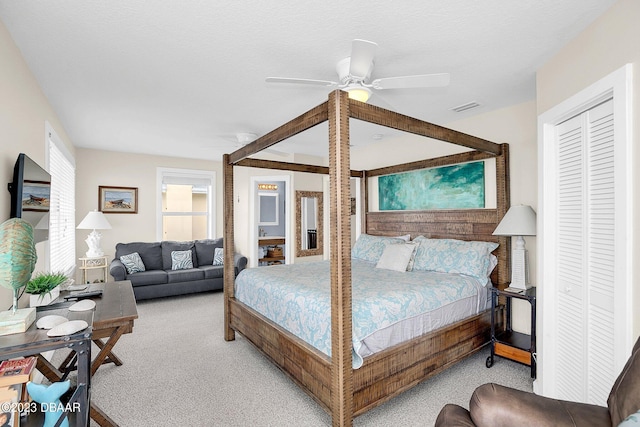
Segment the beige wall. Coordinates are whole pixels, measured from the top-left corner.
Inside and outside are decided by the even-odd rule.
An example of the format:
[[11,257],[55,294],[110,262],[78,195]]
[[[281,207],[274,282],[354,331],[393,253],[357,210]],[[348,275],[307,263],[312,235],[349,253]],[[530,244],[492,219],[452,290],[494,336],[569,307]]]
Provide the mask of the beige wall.
[[[563,48],[537,72],[537,113],[541,114],[628,63],[633,64],[633,92],[632,96],[633,110],[633,165],[633,183],[639,183],[638,170],[640,166],[640,114],[640,45],[640,27],[637,22],[640,15],[640,0],[620,0],[583,32]],[[634,283],[638,283],[638,270],[640,263],[640,226],[636,226],[631,237],[633,242]],[[640,186],[633,187],[633,224],[640,224]],[[640,334],[640,312],[636,309],[633,328],[635,337]],[[640,307],[640,292],[637,284],[633,294],[634,307]]]
[[[7,220],[10,214],[10,196],[6,186],[12,179],[14,165],[19,153],[23,152],[40,165],[46,168],[45,155],[45,121],[49,122],[55,131],[73,154],[74,150],[62,125],[32,74],[2,22],[0,22],[0,213],[0,222]],[[12,291],[0,286],[0,311],[9,308],[12,303]],[[36,271],[44,270],[44,244],[40,242],[37,246],[39,261],[36,267]],[[20,301],[20,306],[25,306],[25,297]]]
[[[138,187],[138,214],[108,214],[106,216],[113,229],[101,231],[102,237],[101,246],[107,255],[114,257],[116,242],[157,241],[157,209],[159,194],[156,179],[158,167],[195,170],[214,171],[216,176],[216,214],[215,237],[222,237],[223,228],[222,207],[222,185],[221,162],[125,153],[80,148],[76,150],[76,222],[79,223],[89,211],[98,209],[98,186],[107,186]],[[89,230],[76,230],[76,256],[83,256],[88,247],[84,241],[88,234]]]

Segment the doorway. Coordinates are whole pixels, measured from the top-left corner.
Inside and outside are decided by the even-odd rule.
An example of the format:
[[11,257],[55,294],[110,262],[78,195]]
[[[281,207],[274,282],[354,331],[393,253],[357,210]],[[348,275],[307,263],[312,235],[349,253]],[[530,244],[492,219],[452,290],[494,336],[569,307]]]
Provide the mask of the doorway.
[[[256,176],[250,178],[249,211],[249,241],[251,242],[249,250],[249,267],[255,267],[272,263],[290,263],[292,258],[291,251],[291,207],[291,188],[289,176],[284,175],[280,176]],[[268,249],[272,249],[270,256],[266,256]]]

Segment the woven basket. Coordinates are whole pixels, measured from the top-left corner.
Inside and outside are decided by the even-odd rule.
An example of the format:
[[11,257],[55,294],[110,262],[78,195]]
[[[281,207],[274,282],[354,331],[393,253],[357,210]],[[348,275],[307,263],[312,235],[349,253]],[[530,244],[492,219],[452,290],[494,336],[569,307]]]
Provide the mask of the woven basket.
[[267,256],[272,258],[274,257],[278,257],[283,256],[283,249],[280,247],[276,247],[278,246],[272,248],[268,248],[267,252]]

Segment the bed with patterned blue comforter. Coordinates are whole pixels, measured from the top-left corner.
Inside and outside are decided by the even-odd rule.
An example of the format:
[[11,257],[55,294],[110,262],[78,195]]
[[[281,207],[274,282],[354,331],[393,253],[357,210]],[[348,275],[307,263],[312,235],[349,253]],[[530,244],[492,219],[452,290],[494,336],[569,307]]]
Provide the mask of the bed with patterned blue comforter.
[[[486,309],[487,291],[480,281],[470,276],[429,271],[408,271],[402,272],[377,268],[374,263],[352,259],[353,349],[353,368],[362,366],[363,357],[372,353],[371,346],[365,343],[368,338],[388,340],[389,346],[442,326],[447,322],[452,323]],[[329,261],[313,262],[244,269],[237,277],[235,285],[235,298],[329,356],[331,355],[331,325],[330,270]],[[466,311],[448,309],[461,301],[465,303]],[[441,314],[435,322],[431,315],[436,312]]]

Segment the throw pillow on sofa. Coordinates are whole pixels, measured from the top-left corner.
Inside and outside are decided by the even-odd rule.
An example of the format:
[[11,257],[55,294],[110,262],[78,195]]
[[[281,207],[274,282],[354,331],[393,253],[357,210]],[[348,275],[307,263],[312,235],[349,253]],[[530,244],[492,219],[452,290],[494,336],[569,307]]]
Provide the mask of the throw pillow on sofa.
[[162,258],[163,270],[171,270],[173,263],[171,255],[173,251],[185,251],[190,250],[192,253],[191,259],[192,261],[193,267],[198,267],[200,264],[196,255],[194,241],[161,241],[162,254]]
[[139,272],[145,272],[145,266],[140,256],[137,252],[136,252],[130,254],[121,256],[120,260],[126,268],[128,274],[133,274]]
[[215,248],[214,253],[214,257],[212,265],[220,266],[223,265],[224,255],[224,249],[222,248]]
[[191,250],[186,250],[184,251],[172,251],[171,254],[172,266],[172,270],[193,269],[192,254]]
[[219,238],[217,239],[204,239],[195,241],[195,249],[197,257],[198,265],[204,266],[213,265],[214,252],[215,248],[223,248],[223,238]]

